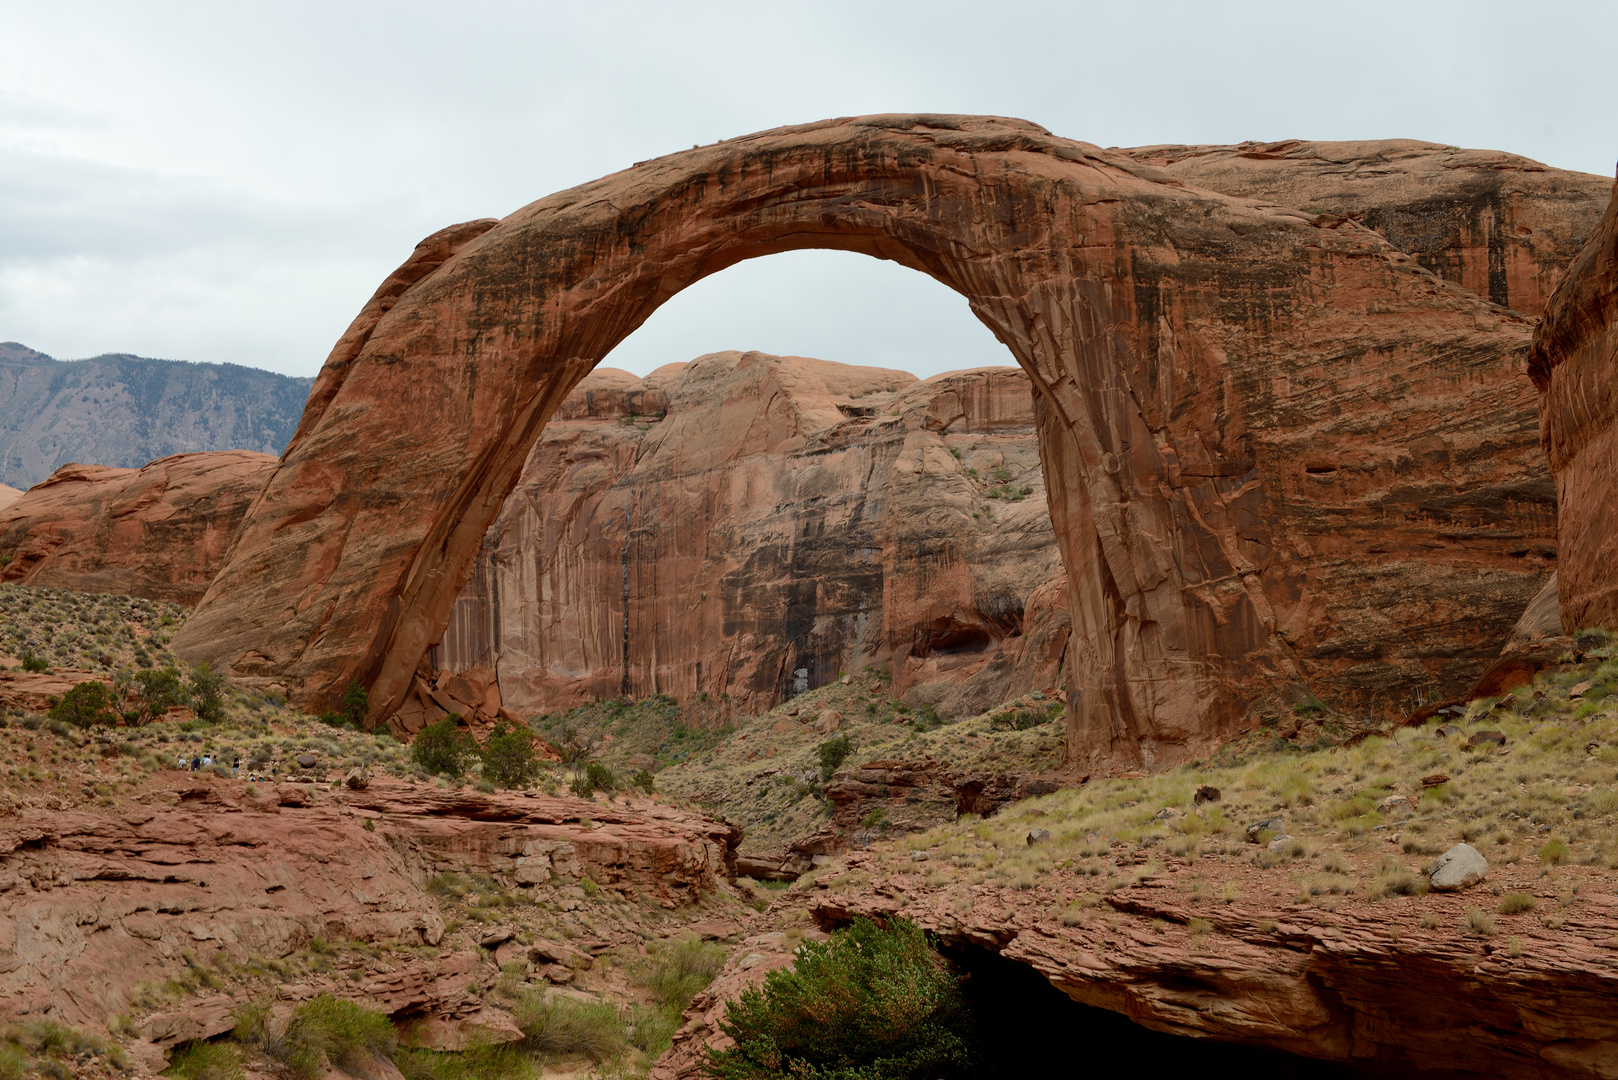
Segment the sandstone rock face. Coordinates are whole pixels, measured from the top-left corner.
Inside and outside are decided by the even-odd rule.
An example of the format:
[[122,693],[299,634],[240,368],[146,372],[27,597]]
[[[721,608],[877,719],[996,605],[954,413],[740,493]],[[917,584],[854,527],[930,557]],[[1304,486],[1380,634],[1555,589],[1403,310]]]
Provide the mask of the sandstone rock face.
[[1129,150],[1130,156],[1198,186],[1308,212],[1324,220],[1347,219],[1371,228],[1433,273],[1499,305],[1533,316],[1540,315],[1568,265],[1596,229],[1609,184],[1602,177],[1552,168],[1518,155],[1397,139],[1347,142],[1286,141],[1225,146],[1156,146]]
[[506,496],[515,489],[548,418],[610,349],[685,285],[745,259],[803,247],[834,247],[898,261],[962,293],[1031,377],[1051,517],[1067,573],[1070,758],[1078,767],[1158,764],[1193,757],[1305,688],[1330,701],[1396,713],[1418,686],[1464,689],[1479,673],[1539,585],[1554,554],[1553,491],[1534,436],[1534,394],[1520,376],[1529,320],[1439,277],[1377,232],[1354,221],[1197,188],[1128,154],[1060,138],[1024,121],[977,117],[904,116],[844,119],[767,132],[658,159],[529,205],[498,223],[476,222],[433,236],[363,311],[322,372],[300,427],[209,592],[172,646],[183,658],[288,680],[309,707],[328,707],[354,677],[372,687],[373,720],[392,714],[410,693],[419,659],[440,636]]
[[11,556],[0,574],[0,582],[136,596],[193,606],[201,599],[236,535],[250,505],[275,467],[276,458],[246,450],[175,455],[160,459],[138,470],[91,465],[67,465],[0,511],[0,553]]
[[1561,557],[1558,576],[1561,621],[1568,632],[1591,626],[1618,627],[1618,514],[1613,497],[1613,478],[1618,475],[1618,191],[1618,185],[1594,235],[1571,265],[1534,336],[1529,371],[1539,391],[1541,436],[1559,492]]
[[[738,835],[725,824],[660,805],[636,810],[575,799],[492,795],[373,780],[364,791],[327,791],[287,784],[264,800],[250,798],[240,782],[181,779],[173,804],[117,815],[32,811],[0,820],[0,982],[10,1018],[48,1016],[71,1024],[96,1023],[128,1008],[128,993],[140,981],[162,980],[187,948],[204,961],[222,951],[234,959],[283,956],[315,937],[438,942],[444,929],[437,905],[416,884],[426,875],[446,868],[509,875],[530,888],[575,884],[585,872],[618,894],[670,906],[698,900],[729,872]],[[375,980],[374,1001],[388,1012],[445,1007],[443,1039],[477,1021],[453,1010],[466,974],[453,964],[435,963]],[[169,1024],[155,1016],[149,1038],[166,1043],[218,1033],[229,1027],[229,1000],[215,1010],[187,1008]],[[207,1031],[209,1016],[226,1027]]]
[[644,380],[599,368],[570,393],[537,444],[458,598],[434,660],[445,671],[497,671],[500,699],[521,716],[603,698],[669,694],[711,719],[763,713],[785,698],[871,664],[891,665],[896,693],[915,705],[931,701],[946,716],[970,715],[1023,691],[1057,686],[1070,620],[1040,470],[1031,385],[1015,367],[954,373],[919,381],[906,373],[755,353],[728,352],[661,369]]

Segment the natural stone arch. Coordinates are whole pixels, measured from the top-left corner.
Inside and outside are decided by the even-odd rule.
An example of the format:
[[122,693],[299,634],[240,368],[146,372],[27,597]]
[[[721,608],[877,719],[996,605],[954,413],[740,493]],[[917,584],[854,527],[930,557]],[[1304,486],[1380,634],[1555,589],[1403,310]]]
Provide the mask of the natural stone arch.
[[[322,370],[299,428],[208,594],[173,644],[180,656],[287,682],[300,702],[322,708],[354,677],[371,686],[373,720],[398,707],[425,649],[441,631],[478,548],[546,420],[570,388],[663,302],[694,281],[745,259],[811,246],[855,251],[921,270],[961,294],[1031,376],[1039,402],[1041,453],[1073,607],[1068,755],[1075,762],[1147,764],[1191,756],[1232,733],[1256,700],[1301,690],[1311,675],[1297,651],[1355,606],[1336,575],[1343,560],[1315,542],[1344,532],[1310,503],[1304,459],[1339,431],[1368,437],[1367,484],[1399,471],[1406,490],[1521,484],[1544,474],[1529,438],[1506,437],[1491,458],[1419,446],[1436,431],[1471,431],[1482,408],[1531,425],[1533,395],[1511,370],[1526,343],[1526,322],[1430,275],[1365,228],[1193,189],[1132,161],[1014,119],[918,116],[849,119],[785,128],[657,159],[529,205],[503,220],[462,224],[430,237],[365,307]],[[1537,583],[1506,574],[1449,596],[1494,595],[1495,644]],[[1347,374],[1377,385],[1346,398],[1302,393]],[[1399,529],[1424,529],[1419,512],[1376,531],[1400,550],[1421,548]],[[1537,526],[1543,507],[1503,514],[1516,537]],[[1390,410],[1388,394],[1420,401]]]

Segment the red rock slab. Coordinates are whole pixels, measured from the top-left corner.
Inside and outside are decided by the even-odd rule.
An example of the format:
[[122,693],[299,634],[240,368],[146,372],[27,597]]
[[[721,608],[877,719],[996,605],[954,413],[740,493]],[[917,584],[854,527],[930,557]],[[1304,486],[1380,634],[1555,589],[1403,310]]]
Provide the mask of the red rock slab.
[[0,576],[7,583],[142,597],[194,606],[202,597],[236,535],[249,507],[274,469],[275,457],[241,450],[176,455],[157,460],[138,470],[74,464],[65,465],[0,511],[0,552],[11,555]]
[[438,254],[408,263],[356,320],[318,379],[303,421],[204,599],[172,643],[176,654],[245,676],[283,677],[309,709],[331,708],[352,679],[370,687],[374,723],[399,708],[548,420],[587,372],[675,292],[745,258],[829,246],[894,260],[959,291],[1030,376],[1051,518],[1066,567],[1071,617],[1067,758],[1076,769],[1153,767],[1197,757],[1306,688],[1326,701],[1394,714],[1410,681],[1464,690],[1493,658],[1555,552],[1554,498],[1533,430],[1533,391],[1519,379],[1530,321],[1436,275],[1368,226],[1196,187],[1147,163],[1005,118],[915,115],[840,119],[770,131],[660,158],[531,204],[498,223],[458,225],[423,243]]
[[[316,937],[391,938],[436,943],[444,928],[435,904],[417,889],[401,855],[381,834],[364,830],[358,818],[333,806],[265,813],[243,797],[226,802],[187,798],[171,808],[134,810],[117,816],[90,812],[29,813],[0,820],[0,976],[8,1017],[49,1015],[77,1025],[129,1010],[128,995],[138,981],[160,982],[174,971],[183,949],[205,958],[222,950],[235,957],[285,955]],[[235,792],[240,785],[215,785]]]

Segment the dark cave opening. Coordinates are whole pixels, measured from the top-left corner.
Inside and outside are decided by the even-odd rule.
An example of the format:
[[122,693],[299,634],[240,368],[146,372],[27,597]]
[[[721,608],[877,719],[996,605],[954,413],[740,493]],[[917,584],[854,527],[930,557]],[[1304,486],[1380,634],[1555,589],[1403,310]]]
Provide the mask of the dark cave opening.
[[1127,1069],[1141,1076],[1179,1075],[1260,1077],[1281,1080],[1343,1080],[1370,1077],[1406,1077],[1439,1080],[1461,1074],[1419,1070],[1400,1060],[1374,1060],[1352,1065],[1323,1061],[1271,1049],[1159,1032],[1138,1025],[1120,1013],[1075,1002],[1029,966],[978,946],[942,946],[941,951],[964,977],[963,989],[991,1068],[983,1077],[1008,1078],[1094,1076],[1100,1070]]

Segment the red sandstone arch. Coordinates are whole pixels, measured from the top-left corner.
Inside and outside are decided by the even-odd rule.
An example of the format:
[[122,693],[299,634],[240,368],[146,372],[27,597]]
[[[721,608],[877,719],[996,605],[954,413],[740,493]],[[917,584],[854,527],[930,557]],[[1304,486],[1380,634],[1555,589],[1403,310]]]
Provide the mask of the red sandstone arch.
[[[1192,756],[1234,731],[1255,704],[1312,687],[1373,701],[1393,670],[1462,680],[1500,639],[1539,582],[1509,545],[1554,535],[1554,510],[1535,441],[1533,390],[1517,376],[1528,322],[1430,275],[1367,229],[1189,187],[1139,163],[1007,118],[916,116],[849,119],[785,128],[661,158],[531,204],[501,221],[468,222],[429,237],[369,303],[326,362],[296,435],[250,514],[228,562],[172,646],[181,656],[287,682],[300,702],[322,708],[354,677],[370,685],[375,719],[398,706],[425,647],[439,635],[477,549],[547,418],[573,385],[664,301],[694,281],[745,259],[808,246],[857,251],[920,270],[960,293],[1033,378],[1039,402],[1041,451],[1072,601],[1070,760],[1157,763]],[[1472,623],[1422,627],[1428,653],[1400,654],[1414,620],[1449,604],[1472,605]],[[1388,660],[1373,678],[1331,648],[1343,638]],[[1392,597],[1412,583],[1427,588],[1402,620]],[[1434,525],[1471,532],[1466,543],[1430,543]]]

